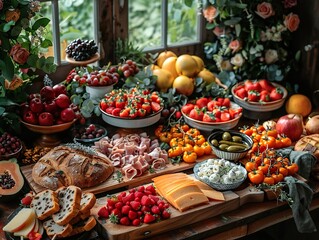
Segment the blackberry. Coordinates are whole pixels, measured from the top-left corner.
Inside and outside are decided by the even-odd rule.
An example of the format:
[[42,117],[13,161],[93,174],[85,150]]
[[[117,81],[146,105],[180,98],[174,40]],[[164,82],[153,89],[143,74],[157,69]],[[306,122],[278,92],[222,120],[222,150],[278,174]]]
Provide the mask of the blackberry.
[[72,58],[77,61],[84,61],[90,59],[93,55],[97,53],[98,49],[98,47],[95,42],[94,40],[87,40],[75,39],[68,45],[65,51],[68,57]]

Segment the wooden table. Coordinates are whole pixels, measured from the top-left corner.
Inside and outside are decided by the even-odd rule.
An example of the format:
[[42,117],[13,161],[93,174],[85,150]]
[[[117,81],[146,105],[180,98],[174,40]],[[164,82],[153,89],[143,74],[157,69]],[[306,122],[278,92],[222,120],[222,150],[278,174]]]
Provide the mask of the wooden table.
[[[177,239],[234,239],[248,236],[268,227],[285,221],[292,218],[292,212],[287,203],[278,202],[275,200],[265,200],[264,202],[256,203],[248,203],[235,210],[198,222],[189,226],[185,226],[176,230],[166,232],[151,238],[145,236],[145,238],[157,240],[166,239],[176,240]],[[0,203],[0,239],[6,239],[2,229],[7,218],[19,205],[20,199],[15,199],[14,201],[7,203]],[[310,210],[313,212],[319,210],[319,181],[310,181],[309,184],[314,190],[314,195]],[[105,239],[105,237],[93,234],[92,239]],[[115,128],[110,128],[109,131],[111,133],[118,130]],[[241,122],[241,126],[250,121],[245,120]],[[296,228],[293,224],[291,228]],[[300,238],[291,238],[294,239],[302,239]],[[290,229],[286,229],[286,231],[290,231]]]

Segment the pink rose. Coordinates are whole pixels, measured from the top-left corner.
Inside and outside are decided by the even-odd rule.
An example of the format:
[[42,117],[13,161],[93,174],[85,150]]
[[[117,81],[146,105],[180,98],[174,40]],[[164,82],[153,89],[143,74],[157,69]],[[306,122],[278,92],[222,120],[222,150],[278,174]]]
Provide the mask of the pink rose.
[[288,29],[291,32],[296,31],[298,29],[300,21],[299,16],[296,14],[291,13],[285,17],[284,24]]
[[271,3],[263,2],[257,5],[257,9],[256,14],[260,16],[261,18],[265,19],[270,17],[274,15],[275,15],[275,11],[274,11],[272,6]]
[[22,48],[20,44],[17,44],[13,46],[10,51],[10,56],[12,56],[13,60],[19,64],[22,65],[26,62],[30,54],[28,50],[24,48]]
[[218,15],[218,11],[217,10],[214,6],[211,5],[207,7],[208,8],[203,9],[203,14],[206,19],[209,23],[212,23],[217,15]]
[[293,7],[297,5],[297,0],[284,0],[284,6],[285,8],[289,8]]
[[238,40],[234,40],[230,42],[228,47],[231,49],[233,54],[237,52],[239,49],[240,51],[241,45],[241,44]]

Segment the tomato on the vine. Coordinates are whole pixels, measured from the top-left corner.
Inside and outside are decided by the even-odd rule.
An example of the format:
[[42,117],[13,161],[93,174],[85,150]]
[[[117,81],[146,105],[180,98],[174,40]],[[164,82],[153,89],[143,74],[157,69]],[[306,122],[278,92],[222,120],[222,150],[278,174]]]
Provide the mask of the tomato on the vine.
[[193,148],[194,152],[196,153],[198,157],[203,156],[205,153],[204,149],[199,145],[195,145]]
[[288,170],[289,175],[293,175],[298,172],[299,168],[299,166],[295,163],[291,163],[293,164],[289,165],[286,167]]
[[260,144],[266,146],[266,148],[274,148],[276,144],[276,139],[274,137],[265,135],[263,137],[262,135],[260,142],[262,143]]
[[206,141],[200,146],[203,148],[206,155],[211,154],[212,150],[212,149],[208,142]]
[[246,161],[245,168],[248,172],[250,172],[257,169],[257,166],[256,162],[252,161],[248,161],[247,163]]
[[196,162],[197,156],[198,155],[194,152],[190,151],[185,151],[183,154],[183,161],[188,163],[192,163]]
[[284,177],[282,173],[278,172],[280,173],[274,173],[271,175],[274,180],[274,182],[275,184],[279,182],[283,181]]
[[258,170],[256,170],[249,172],[248,175],[249,180],[254,184],[257,184],[255,185],[262,183],[264,179],[264,175],[262,171]]
[[273,177],[271,176],[266,175],[263,181],[263,183],[270,185],[274,185],[275,183],[275,181]]

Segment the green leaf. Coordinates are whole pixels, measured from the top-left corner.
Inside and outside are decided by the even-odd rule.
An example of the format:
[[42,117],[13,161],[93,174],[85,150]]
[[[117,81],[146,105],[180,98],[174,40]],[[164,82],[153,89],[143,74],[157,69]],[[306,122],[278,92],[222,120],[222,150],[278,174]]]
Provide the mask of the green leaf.
[[14,37],[18,37],[20,34],[22,30],[22,27],[20,26],[14,26],[11,31],[11,35]]
[[48,23],[49,25],[50,19],[43,17],[41,18],[40,18],[33,24],[32,29],[35,30],[40,29],[38,28],[43,27],[47,26]]
[[4,52],[0,52],[0,63],[2,74],[4,77],[4,78],[9,80],[13,79],[14,73],[14,65],[9,55]]
[[193,1],[194,0],[184,0],[184,4],[189,7],[192,7]]
[[33,54],[30,54],[29,58],[28,56],[27,64],[32,67],[36,67],[36,64],[38,60],[39,59],[37,55]]
[[0,100],[0,106],[6,106],[4,107],[9,106],[18,106],[20,105],[16,103],[9,99],[5,97],[1,97]]
[[10,27],[15,25],[15,22],[13,21],[11,21],[5,24],[1,24],[1,28],[2,30],[0,31],[5,32],[7,32],[12,28]]
[[41,43],[41,47],[43,48],[47,48],[51,46],[53,46],[52,41],[48,39],[44,39]]
[[225,21],[224,24],[230,26],[238,24],[241,20],[241,18],[239,17],[234,17],[230,19]]
[[206,25],[206,29],[209,30],[214,29],[216,25],[215,23],[209,23],[209,21]]

